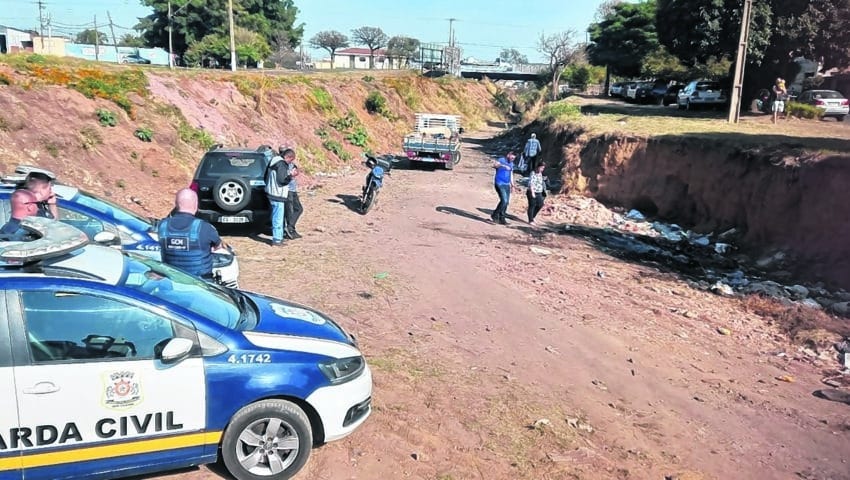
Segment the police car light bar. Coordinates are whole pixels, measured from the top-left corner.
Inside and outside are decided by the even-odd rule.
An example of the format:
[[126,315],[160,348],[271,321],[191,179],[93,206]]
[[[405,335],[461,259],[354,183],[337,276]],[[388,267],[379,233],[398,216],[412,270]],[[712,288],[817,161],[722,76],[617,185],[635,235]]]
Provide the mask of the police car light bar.
[[21,222],[21,226],[39,235],[39,239],[31,241],[17,242],[10,242],[6,245],[0,246],[0,264],[11,265],[20,265],[44,259],[63,255],[88,244],[89,240],[85,233],[71,226],[55,220],[38,217],[26,217]]

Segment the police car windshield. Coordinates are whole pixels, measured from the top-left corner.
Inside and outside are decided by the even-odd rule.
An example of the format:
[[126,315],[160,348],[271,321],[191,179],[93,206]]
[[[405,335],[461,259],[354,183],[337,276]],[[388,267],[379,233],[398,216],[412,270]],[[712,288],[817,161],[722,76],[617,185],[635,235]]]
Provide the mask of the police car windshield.
[[134,231],[141,232],[153,231],[154,227],[148,220],[126,209],[107,200],[96,197],[83,191],[80,191],[73,200],[81,205],[99,212],[108,217],[115,219],[116,223],[122,224]]
[[226,290],[149,258],[133,254],[126,254],[125,270],[121,284],[153,296],[157,298],[184,308],[229,328],[235,328],[244,312]]

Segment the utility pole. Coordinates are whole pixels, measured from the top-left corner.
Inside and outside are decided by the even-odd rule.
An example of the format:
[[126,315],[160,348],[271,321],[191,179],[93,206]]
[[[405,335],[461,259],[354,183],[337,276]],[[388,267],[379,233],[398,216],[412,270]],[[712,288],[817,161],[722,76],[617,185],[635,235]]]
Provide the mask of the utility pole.
[[231,63],[231,71],[236,71],[236,63],[235,38],[234,29],[233,6],[233,0],[229,0],[229,15],[230,37]]
[[168,2],[167,22],[168,20],[168,34],[169,56],[169,69],[174,69],[173,54],[173,41],[172,32],[173,28],[172,11],[172,5],[170,0]]
[[304,55],[304,51],[303,40],[300,44],[300,68],[301,70],[305,70],[304,59],[305,59]]
[[114,47],[116,55],[116,63],[121,63],[121,60],[119,52],[113,24],[111,17],[110,11],[107,11],[107,14]]
[[38,0],[39,17],[40,27],[40,33],[42,53],[44,53],[44,18],[43,13],[45,6],[42,0]]
[[[52,52],[53,43],[52,40],[52,16],[48,13],[47,19],[48,35],[48,49]],[[44,50],[43,40],[43,36],[42,39],[42,47]]]
[[458,20],[455,18],[450,18],[448,19],[449,23],[449,40],[448,44],[450,47],[455,45],[454,44],[454,43],[453,22]]
[[750,29],[752,5],[753,0],[745,0],[742,13],[741,27],[732,88],[730,102],[730,108],[727,121],[730,123],[738,123],[740,115],[744,74]]
[[97,23],[96,14],[94,16],[94,23],[93,21],[94,26],[95,46],[95,55],[96,61],[99,61],[99,35]]

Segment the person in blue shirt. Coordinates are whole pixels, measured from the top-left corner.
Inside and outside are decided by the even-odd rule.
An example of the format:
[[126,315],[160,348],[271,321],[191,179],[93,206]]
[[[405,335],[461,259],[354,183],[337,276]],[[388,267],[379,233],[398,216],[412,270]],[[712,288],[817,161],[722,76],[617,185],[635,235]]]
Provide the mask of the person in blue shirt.
[[532,133],[525,145],[523,153],[523,156],[527,163],[528,172],[535,172],[537,169],[539,155],[542,149],[539,141],[536,137],[536,133]]
[[0,228],[0,240],[5,241],[25,241],[32,239],[32,234],[27,230],[21,226],[21,220],[28,216],[38,216],[38,198],[33,192],[24,189],[20,189],[13,192],[10,199],[11,209],[11,218],[7,223]]
[[187,188],[177,192],[175,203],[176,211],[173,215],[162,220],[158,226],[159,241],[162,251],[162,261],[189,273],[207,280],[211,280],[213,264],[212,250],[218,248],[226,246],[213,226],[204,220],[195,217],[198,207],[198,198],[196,192]]
[[513,187],[513,178],[514,161],[516,156],[514,152],[510,151],[506,156],[498,159],[493,165],[495,172],[494,183],[495,189],[499,197],[499,203],[491,215],[491,220],[502,225],[507,225],[506,216],[510,198],[510,194]]

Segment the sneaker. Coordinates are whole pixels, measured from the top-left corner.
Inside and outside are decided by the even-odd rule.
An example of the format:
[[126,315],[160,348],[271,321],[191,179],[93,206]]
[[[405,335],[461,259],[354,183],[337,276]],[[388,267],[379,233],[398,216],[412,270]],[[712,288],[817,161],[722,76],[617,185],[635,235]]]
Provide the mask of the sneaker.
[[298,233],[299,232],[293,230],[293,231],[289,233],[289,238],[292,239],[298,239],[303,237]]
[[497,222],[498,224],[503,225],[508,225],[508,224],[505,219],[499,219]]
[[283,241],[273,241],[271,245],[271,246],[276,247],[280,247],[285,246],[285,242]]

